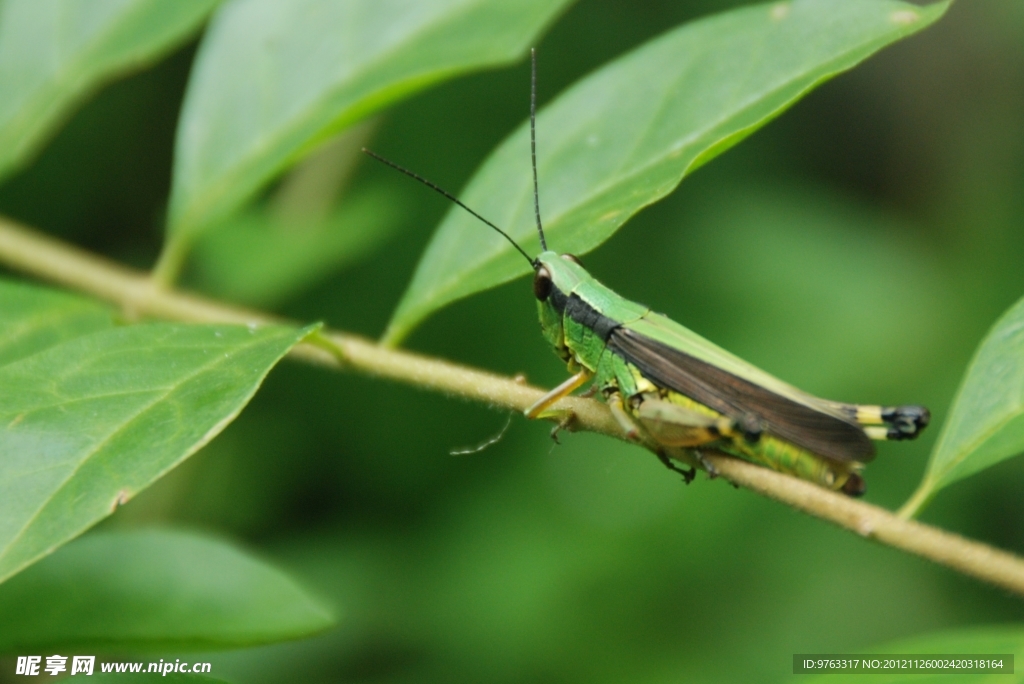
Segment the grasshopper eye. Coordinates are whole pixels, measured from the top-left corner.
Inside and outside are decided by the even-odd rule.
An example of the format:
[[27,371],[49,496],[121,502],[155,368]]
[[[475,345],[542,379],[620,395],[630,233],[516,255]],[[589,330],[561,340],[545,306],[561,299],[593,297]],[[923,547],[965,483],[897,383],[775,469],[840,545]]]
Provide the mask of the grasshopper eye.
[[545,267],[541,266],[536,272],[533,284],[533,290],[537,299],[541,301],[546,301],[552,290],[553,285],[549,271]]
[[563,254],[560,256],[564,259],[582,267],[583,266],[580,260],[577,256],[570,254]]

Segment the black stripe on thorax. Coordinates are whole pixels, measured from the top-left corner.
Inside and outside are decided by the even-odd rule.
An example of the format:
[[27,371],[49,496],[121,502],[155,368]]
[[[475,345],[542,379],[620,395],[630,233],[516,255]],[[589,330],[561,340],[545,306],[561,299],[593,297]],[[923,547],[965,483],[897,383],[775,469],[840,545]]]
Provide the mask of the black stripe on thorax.
[[549,295],[548,300],[554,309],[560,314],[564,314],[568,299],[568,297],[560,290],[556,286],[552,285],[551,291]]
[[582,326],[594,332],[602,341],[607,342],[613,330],[620,326],[619,322],[602,314],[573,292],[568,299],[565,306],[565,315]]
[[586,328],[590,329],[603,341],[607,342],[612,332],[622,324],[600,313],[584,300],[574,293],[567,296],[556,287],[553,287],[548,299],[555,310]]

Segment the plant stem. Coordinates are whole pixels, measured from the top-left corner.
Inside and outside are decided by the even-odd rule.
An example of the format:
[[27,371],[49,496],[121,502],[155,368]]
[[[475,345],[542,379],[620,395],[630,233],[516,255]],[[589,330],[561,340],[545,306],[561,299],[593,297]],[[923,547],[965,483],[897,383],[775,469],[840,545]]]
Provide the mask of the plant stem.
[[728,457],[714,455],[707,457],[726,479],[734,483],[850,530],[859,535],[922,557],[1024,596],[1024,558],[919,522],[902,518],[885,509],[840,495],[807,482]]
[[[905,520],[884,509],[858,501],[794,478],[722,454],[705,454],[724,479],[879,542],[928,559],[962,573],[1024,595],[1024,560],[1014,555],[911,520]],[[155,286],[148,274],[128,268],[36,232],[0,217],[0,262],[16,269],[120,305],[129,316],[162,318],[190,322],[214,322],[262,325],[287,322],[268,315]],[[295,347],[290,355],[305,362],[360,372],[512,410],[524,410],[544,394],[542,390],[513,379],[442,360],[384,347],[356,335],[324,330],[306,342]],[[583,429],[623,439],[623,435],[604,403],[571,396],[556,406],[573,411],[572,429]]]

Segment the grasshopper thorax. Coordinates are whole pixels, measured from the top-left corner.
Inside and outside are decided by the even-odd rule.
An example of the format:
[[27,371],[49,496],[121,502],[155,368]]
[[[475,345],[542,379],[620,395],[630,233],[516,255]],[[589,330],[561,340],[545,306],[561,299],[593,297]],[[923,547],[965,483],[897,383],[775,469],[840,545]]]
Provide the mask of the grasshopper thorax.
[[534,295],[538,301],[538,314],[543,334],[558,356],[568,363],[572,355],[566,343],[563,319],[566,303],[576,290],[580,283],[591,279],[576,257],[568,254],[560,255],[552,251],[543,251],[534,262],[535,272],[533,282]]

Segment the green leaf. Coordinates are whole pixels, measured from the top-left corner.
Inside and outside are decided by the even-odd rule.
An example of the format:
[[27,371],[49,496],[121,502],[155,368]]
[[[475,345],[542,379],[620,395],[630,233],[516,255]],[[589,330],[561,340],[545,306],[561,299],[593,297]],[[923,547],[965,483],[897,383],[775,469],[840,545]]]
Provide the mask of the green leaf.
[[271,307],[339,270],[368,256],[387,241],[399,226],[402,215],[400,197],[382,187],[353,194],[334,212],[326,217],[284,218],[264,208],[246,210],[225,220],[225,224],[204,234],[196,246],[195,255],[203,289],[219,297],[263,308]]
[[[879,654],[934,655],[970,655],[1019,654],[1024,652],[1024,625],[1003,625],[967,628],[912,637],[886,643],[863,653]],[[885,673],[872,673],[867,680],[875,684],[902,684],[906,683],[937,684],[954,681],[960,684],[979,684],[996,681],[1019,682],[1019,677],[1008,677],[990,674],[957,673],[952,677],[950,671],[933,674]],[[810,684],[862,684],[865,680],[865,674],[823,674],[800,680]]]
[[76,104],[105,81],[146,66],[194,32],[219,0],[190,0],[186,2],[168,2],[160,0],[7,0],[0,5],[0,177],[7,175],[31,156]]
[[114,323],[111,309],[94,302],[59,292],[22,284],[0,281],[0,367],[78,336],[112,327]]
[[[887,0],[798,0],[735,10],[685,25],[649,42],[586,77],[545,107],[537,119],[537,144],[541,210],[550,248],[565,253],[585,253],[605,241],[633,214],[672,191],[682,178],[771,120],[820,83],[852,67],[881,48],[932,23],[947,9],[947,1],[923,7]],[[425,317],[455,300],[511,280],[531,271],[530,265],[505,240],[454,206],[435,234],[385,334],[385,341],[394,345]],[[529,130],[525,121],[484,163],[459,198],[482,215],[503,228],[532,255],[540,250],[534,225]]]
[[173,649],[200,650],[246,646],[298,638],[321,631],[335,624],[329,610],[313,599],[280,570],[221,541],[194,534],[163,530],[93,533],[71,543],[0,586],[0,653],[52,652],[56,649],[111,649],[121,651]]
[[[103,330],[79,336],[0,366],[0,508],[0,582],[73,538],[212,439],[241,411],[275,363],[310,331],[278,327],[250,329],[243,326],[213,325],[148,324]],[[0,338],[4,338],[7,325],[0,327]]]
[[930,458],[925,475],[917,490],[900,512],[904,516],[913,516],[942,488],[1024,451],[1024,299],[1021,299],[998,320],[978,348],[970,364]]
[[188,87],[177,136],[170,208],[170,231],[187,236],[230,213],[290,163],[331,134],[389,104],[438,81],[474,69],[507,63],[521,55],[538,33],[567,4],[567,0],[442,0],[410,3],[403,0],[289,0],[231,0],[218,11],[200,48]]

